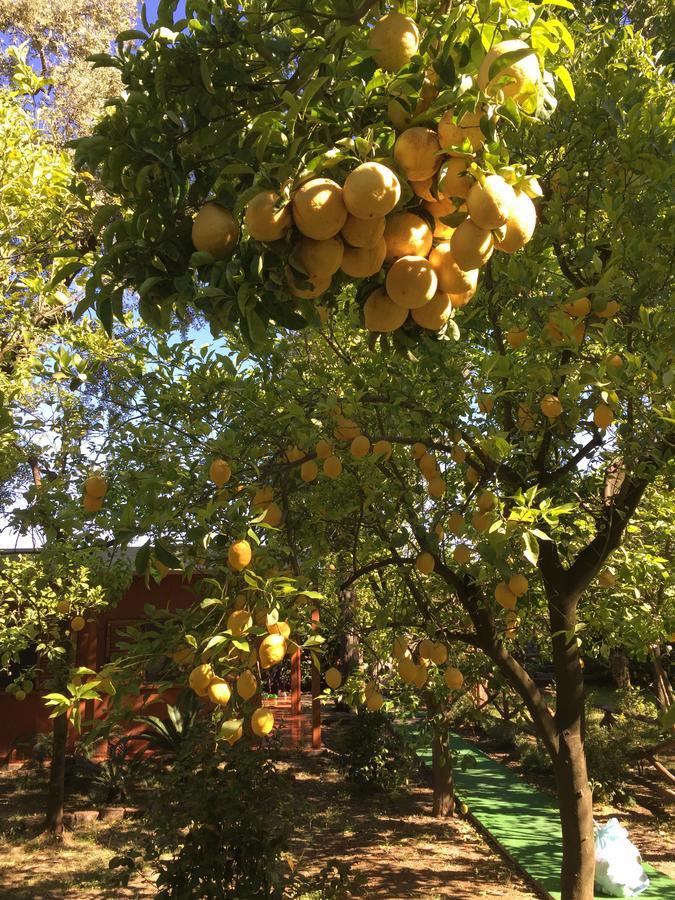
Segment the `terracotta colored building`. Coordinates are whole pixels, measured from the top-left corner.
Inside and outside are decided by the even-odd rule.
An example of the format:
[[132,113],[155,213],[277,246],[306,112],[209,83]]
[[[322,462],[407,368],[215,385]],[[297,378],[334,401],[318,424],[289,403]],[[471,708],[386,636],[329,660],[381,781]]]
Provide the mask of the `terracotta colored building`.
[[[144,605],[149,604],[170,609],[184,608],[194,602],[195,596],[189,585],[185,584],[180,575],[168,574],[159,585],[153,582],[147,588],[143,578],[136,576],[116,607],[98,615],[77,636],[76,664],[98,670],[112,658],[120,632],[129,625],[136,624],[144,618]],[[0,690],[0,766],[15,763],[29,758],[37,735],[50,732],[52,724],[42,698],[42,691],[38,688],[20,702],[12,695]],[[90,718],[103,710],[103,702],[91,701],[82,718]],[[165,701],[158,695],[155,707],[149,712],[161,715]],[[76,732],[71,728],[70,739],[72,745],[76,739]],[[152,694],[149,690],[145,696],[152,701]]]

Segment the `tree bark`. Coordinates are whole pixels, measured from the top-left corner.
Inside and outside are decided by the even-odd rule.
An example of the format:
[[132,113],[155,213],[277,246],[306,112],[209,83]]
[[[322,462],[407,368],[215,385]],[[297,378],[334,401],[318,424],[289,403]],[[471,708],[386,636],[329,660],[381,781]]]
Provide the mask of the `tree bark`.
[[631,687],[631,681],[629,659],[625,647],[620,646],[612,649],[610,655],[610,667],[613,678],[618,688],[625,689]]
[[351,586],[341,588],[339,595],[342,622],[340,644],[340,670],[346,679],[359,665],[361,661],[361,655],[356,626],[356,588]]
[[434,734],[432,741],[432,772],[433,802],[432,815],[438,818],[451,817],[454,813],[455,806],[454,783],[452,759],[448,743],[440,734]]
[[660,647],[655,644],[650,647],[650,653],[654,675],[653,687],[659,709],[663,714],[667,711],[673,702],[673,693],[667,673],[661,659]]
[[65,766],[67,745],[68,723],[67,714],[57,716],[54,720],[52,735],[52,752],[48,790],[45,829],[56,837],[60,837],[63,831],[63,821],[65,782]]
[[574,728],[560,735],[560,749],[554,764],[563,841],[563,860],[561,874],[561,900],[593,900],[595,862],[592,795],[588,781],[584,748],[581,729]]

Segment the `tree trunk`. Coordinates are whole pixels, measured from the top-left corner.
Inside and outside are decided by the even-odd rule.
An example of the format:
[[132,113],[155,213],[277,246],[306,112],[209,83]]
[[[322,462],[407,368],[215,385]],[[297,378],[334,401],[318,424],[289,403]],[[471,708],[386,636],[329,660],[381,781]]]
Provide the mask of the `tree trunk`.
[[611,672],[614,680],[619,689],[625,689],[631,687],[631,681],[629,659],[625,647],[616,647],[611,650],[609,659]]
[[559,753],[554,763],[563,840],[563,861],[561,873],[561,900],[594,900],[594,878],[595,862],[592,796],[588,780],[583,742],[580,729],[560,734]]
[[47,802],[45,829],[58,838],[63,832],[63,817],[65,782],[65,766],[67,745],[68,723],[67,714],[57,716],[54,720],[52,738],[52,752]]
[[441,818],[449,816],[453,816],[455,807],[454,784],[452,757],[447,743],[439,734],[434,734],[432,741],[432,769],[433,803],[432,814],[436,817]]
[[664,713],[669,709],[673,702],[673,693],[667,673],[661,659],[660,647],[656,644],[650,647],[650,653],[654,675],[653,688],[660,711]]
[[361,661],[361,655],[356,626],[356,590],[354,586],[340,589],[339,597],[341,613],[340,664],[340,670],[346,679],[359,665]]

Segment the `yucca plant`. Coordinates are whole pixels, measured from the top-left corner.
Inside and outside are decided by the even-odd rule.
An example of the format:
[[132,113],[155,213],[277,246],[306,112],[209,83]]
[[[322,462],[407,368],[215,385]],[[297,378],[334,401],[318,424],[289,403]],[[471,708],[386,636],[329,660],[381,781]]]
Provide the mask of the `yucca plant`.
[[145,740],[148,745],[148,749],[164,761],[174,760],[186,741],[194,732],[200,709],[197,699],[193,694],[187,694],[181,701],[180,705],[166,705],[167,718],[161,718],[157,716],[145,716],[137,717],[136,721],[146,726],[146,730],[135,737],[139,740]]

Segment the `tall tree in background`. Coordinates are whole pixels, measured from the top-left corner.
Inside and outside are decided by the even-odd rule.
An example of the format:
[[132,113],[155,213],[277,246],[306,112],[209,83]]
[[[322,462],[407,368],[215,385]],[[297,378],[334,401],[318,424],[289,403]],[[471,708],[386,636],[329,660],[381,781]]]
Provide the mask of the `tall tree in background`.
[[[29,61],[37,73],[47,80],[34,95],[36,117],[41,127],[59,144],[77,136],[91,126],[101,113],[105,98],[114,94],[120,88],[117,73],[93,69],[86,57],[108,51],[116,35],[135,24],[137,4],[131,0],[112,0],[106,3],[86,0],[59,0],[46,4],[30,0],[0,0],[0,30],[5,36],[5,44],[17,46],[26,42],[29,52]],[[0,55],[0,72],[6,83],[11,79],[12,59]]]

